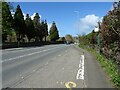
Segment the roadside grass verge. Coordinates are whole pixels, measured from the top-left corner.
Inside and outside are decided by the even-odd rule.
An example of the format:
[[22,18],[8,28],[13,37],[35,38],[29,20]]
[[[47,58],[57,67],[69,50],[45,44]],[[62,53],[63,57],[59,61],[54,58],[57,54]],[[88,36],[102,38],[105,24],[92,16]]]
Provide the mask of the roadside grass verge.
[[111,81],[112,81],[116,88],[120,89],[120,74],[118,70],[117,65],[112,61],[114,60],[108,59],[101,54],[100,54],[94,49],[90,48],[86,45],[82,46],[84,45],[79,45],[79,47],[85,49],[90,52],[92,52],[92,53],[96,58],[101,66],[107,74],[108,76],[108,78],[109,76]]

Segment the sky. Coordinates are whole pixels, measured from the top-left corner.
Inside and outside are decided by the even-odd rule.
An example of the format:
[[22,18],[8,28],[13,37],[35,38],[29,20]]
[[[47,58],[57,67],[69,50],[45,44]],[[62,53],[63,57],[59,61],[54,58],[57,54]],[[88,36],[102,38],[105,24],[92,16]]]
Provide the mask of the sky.
[[83,35],[81,34],[87,34],[91,32],[95,27],[96,26],[98,21],[102,21],[103,16],[105,16],[106,15],[108,11],[112,9],[112,2],[14,2],[12,3],[15,9],[19,3],[21,8],[24,15],[25,17],[27,13],[31,16],[32,20],[35,14],[35,13],[39,13],[41,20],[47,20],[48,26],[50,28],[52,24],[52,23],[54,20],[56,24],[58,29],[60,37],[61,36],[65,36],[67,34],[71,34],[73,36],[77,36],[77,34]]

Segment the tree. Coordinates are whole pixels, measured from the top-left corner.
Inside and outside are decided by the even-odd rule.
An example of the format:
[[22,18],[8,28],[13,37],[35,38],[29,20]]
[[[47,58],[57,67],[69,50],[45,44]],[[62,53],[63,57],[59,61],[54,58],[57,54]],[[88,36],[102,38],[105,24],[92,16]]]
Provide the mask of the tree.
[[73,36],[69,34],[65,36],[65,40],[71,43],[75,42],[74,41],[73,37],[71,37]]
[[45,19],[44,29],[45,27],[44,31],[44,35],[45,39],[46,42],[46,38],[48,35],[48,28],[47,21]]
[[55,23],[56,22],[53,22],[51,27],[50,30],[50,40],[53,41],[57,41],[55,40],[59,39],[59,35],[57,27]]
[[[2,39],[2,3],[0,3],[0,39]],[[2,44],[2,40],[0,40],[0,44]]]
[[29,43],[31,39],[35,37],[34,25],[33,22],[30,17],[28,13],[26,16],[25,25],[26,23],[26,34],[29,41]]
[[40,25],[40,29],[42,33],[41,37],[42,36],[43,39],[44,37],[46,42],[46,38],[48,35],[48,27],[46,19],[45,21],[42,21]]
[[104,15],[103,22],[101,24],[101,39],[102,37],[101,41],[102,39],[101,43],[102,41],[102,46],[104,46],[104,44],[111,45],[109,44],[117,43],[120,48],[119,43],[120,45],[119,41],[120,43],[120,7],[119,9],[120,3],[119,4],[120,1],[118,2],[113,3],[113,8],[114,6],[113,10],[109,11],[107,15],[105,17]]
[[7,35],[10,34],[13,29],[13,20],[10,10],[9,6],[7,2],[2,2],[2,39],[3,43],[7,38]]
[[42,41],[44,36],[45,36],[45,22],[43,20],[40,24],[40,41]]
[[40,17],[38,13],[37,12],[35,16],[34,17],[34,21],[33,19],[35,33],[36,34],[35,41],[40,41],[38,40],[42,41],[42,30],[39,29],[41,28],[40,25],[41,27],[40,22]]
[[106,16],[104,16],[103,20],[100,26],[100,32],[101,42],[100,40],[101,44],[101,48],[103,49],[101,49],[104,54],[107,58],[111,58],[117,62],[118,63],[120,63],[119,54],[120,56],[120,1],[116,2],[114,2],[113,5],[113,10],[109,11]]
[[66,42],[65,37],[59,37],[59,39],[57,41],[65,42],[65,40]]
[[19,44],[20,40],[24,37],[26,30],[25,32],[26,28],[24,18],[22,11],[19,4],[18,6],[17,4],[17,8],[14,16],[15,28],[15,29],[17,36],[17,40]]

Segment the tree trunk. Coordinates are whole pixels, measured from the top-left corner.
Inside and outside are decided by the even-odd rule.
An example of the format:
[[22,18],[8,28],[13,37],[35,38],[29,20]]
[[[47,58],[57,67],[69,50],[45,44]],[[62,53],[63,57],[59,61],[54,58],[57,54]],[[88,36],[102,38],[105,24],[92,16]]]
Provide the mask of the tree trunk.
[[18,49],[20,45],[20,41],[18,41]]
[[28,42],[30,42],[30,40],[32,39],[28,38]]
[[45,43],[46,41],[46,35],[45,37]]
[[21,39],[20,34],[17,34],[17,36],[18,48],[20,45],[20,41]]

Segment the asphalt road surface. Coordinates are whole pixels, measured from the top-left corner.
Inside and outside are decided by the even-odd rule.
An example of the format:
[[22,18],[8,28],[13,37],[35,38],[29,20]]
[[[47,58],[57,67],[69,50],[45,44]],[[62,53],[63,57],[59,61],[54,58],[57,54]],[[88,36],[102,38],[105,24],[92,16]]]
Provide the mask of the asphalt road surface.
[[39,47],[20,48],[14,49],[7,49],[2,51],[2,84],[3,88],[9,87],[12,88],[112,88],[113,86],[109,81],[108,77],[106,75],[100,66],[97,61],[92,55],[92,54],[82,49],[81,49],[74,45],[69,45],[62,44],[58,45],[50,45]]

